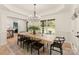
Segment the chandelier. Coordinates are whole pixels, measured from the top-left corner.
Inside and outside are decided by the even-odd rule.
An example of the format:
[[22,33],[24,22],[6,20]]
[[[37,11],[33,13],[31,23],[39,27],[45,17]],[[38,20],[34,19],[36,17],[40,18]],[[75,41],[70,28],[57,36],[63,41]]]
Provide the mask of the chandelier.
[[34,5],[34,9],[33,16],[32,16],[28,18],[33,22],[40,21],[40,16],[37,16],[36,11],[36,4],[32,4]]

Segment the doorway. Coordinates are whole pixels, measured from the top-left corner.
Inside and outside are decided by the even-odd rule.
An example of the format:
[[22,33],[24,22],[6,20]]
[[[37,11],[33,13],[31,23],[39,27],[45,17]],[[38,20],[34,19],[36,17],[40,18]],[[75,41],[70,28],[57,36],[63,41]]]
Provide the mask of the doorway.
[[13,28],[15,33],[18,33],[18,23],[17,22],[13,22]]

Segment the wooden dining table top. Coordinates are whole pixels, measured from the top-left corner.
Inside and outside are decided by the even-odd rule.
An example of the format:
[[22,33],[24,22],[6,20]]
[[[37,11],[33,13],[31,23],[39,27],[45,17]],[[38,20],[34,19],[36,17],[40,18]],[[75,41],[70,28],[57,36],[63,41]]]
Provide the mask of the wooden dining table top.
[[40,40],[44,43],[47,44],[48,43],[52,43],[55,39],[55,35],[51,35],[47,34],[48,35],[44,34],[44,35],[39,34],[35,34],[35,35],[28,32],[20,32],[22,33],[17,33],[19,34],[31,37],[37,39],[35,40]]

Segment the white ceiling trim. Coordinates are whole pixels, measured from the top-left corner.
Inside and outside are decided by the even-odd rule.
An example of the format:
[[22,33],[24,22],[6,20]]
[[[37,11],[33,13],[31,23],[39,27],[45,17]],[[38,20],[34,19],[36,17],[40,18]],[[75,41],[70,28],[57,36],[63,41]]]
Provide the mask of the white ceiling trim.
[[[22,9],[17,8],[10,5],[6,5],[8,4],[4,5],[9,9],[15,12],[28,16],[28,17],[34,15],[32,13],[25,11]],[[42,17],[46,15],[53,14],[58,12],[62,10],[63,8],[64,10],[65,5],[61,5],[60,7],[56,8],[56,10],[52,11],[52,7],[51,10],[46,10],[46,12],[43,12],[39,14],[38,13],[36,14]]]
[[29,17],[27,16],[28,14],[27,15],[23,13],[23,12],[16,8],[11,7],[10,5],[5,4],[3,5],[11,11],[19,14],[20,14],[24,16]]

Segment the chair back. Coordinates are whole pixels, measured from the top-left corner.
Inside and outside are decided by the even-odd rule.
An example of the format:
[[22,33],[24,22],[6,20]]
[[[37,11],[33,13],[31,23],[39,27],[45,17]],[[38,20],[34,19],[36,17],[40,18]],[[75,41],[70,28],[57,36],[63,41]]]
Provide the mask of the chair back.
[[61,44],[63,44],[65,40],[65,38],[64,37],[56,37],[56,40],[53,41]]
[[23,35],[18,34],[18,39],[20,40],[24,40],[25,38],[25,36]]

